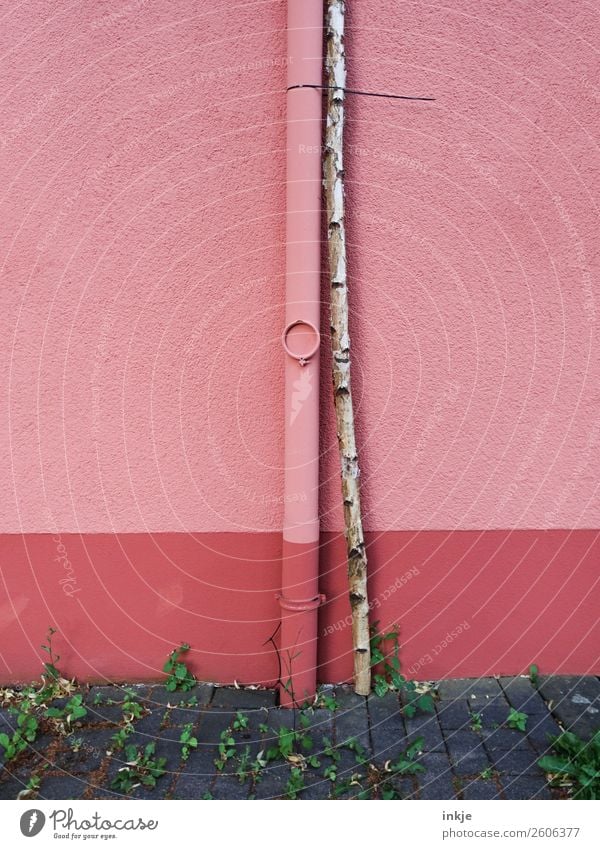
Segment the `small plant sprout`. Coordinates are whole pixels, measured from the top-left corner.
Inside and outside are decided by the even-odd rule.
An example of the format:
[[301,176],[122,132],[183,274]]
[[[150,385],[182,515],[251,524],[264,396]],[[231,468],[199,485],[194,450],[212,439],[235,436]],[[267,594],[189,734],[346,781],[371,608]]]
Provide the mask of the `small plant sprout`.
[[240,783],[244,783],[252,772],[253,772],[255,767],[250,762],[250,747],[246,746],[240,755],[238,761],[238,765],[235,773]]
[[506,723],[509,728],[523,732],[527,731],[526,730],[528,719],[528,715],[524,713],[511,708],[507,718]]
[[551,742],[554,753],[543,757],[538,762],[539,767],[547,773],[551,784],[568,787],[571,791],[572,798],[580,800],[600,800],[600,730],[597,730],[589,741],[584,741],[572,732],[565,732],[553,738]]
[[157,781],[165,772],[166,757],[155,758],[155,743],[151,742],[142,750],[133,745],[127,746],[125,750],[126,765],[120,768],[112,782],[112,788],[128,794],[139,785],[151,787],[156,786]]
[[124,718],[127,723],[130,723],[139,718],[145,713],[144,707],[136,700],[134,696],[129,693],[127,693],[123,702],[122,707]]
[[50,657],[44,664],[44,669],[46,674],[50,680],[58,680],[62,677],[57,665],[60,659],[60,656],[54,653],[52,646],[52,638],[57,632],[55,628],[49,626],[46,637],[46,644],[42,644],[41,649]]
[[235,739],[232,735],[231,727],[228,727],[221,732],[220,737],[220,741],[218,745],[218,756],[214,761],[217,770],[222,771],[227,761],[234,757],[236,749],[235,748]]
[[56,720],[60,730],[64,733],[71,729],[72,725],[79,720],[86,716],[88,712],[83,703],[83,695],[79,693],[72,696],[67,703],[64,708],[49,707],[44,714],[47,718]]
[[339,704],[333,694],[326,689],[322,689],[317,695],[315,702],[315,707],[325,709],[331,712],[335,712],[339,708]]
[[242,713],[238,711],[232,724],[233,730],[237,731],[245,729],[248,727],[249,721],[248,717]]
[[335,782],[337,778],[337,771],[338,769],[336,764],[331,764],[326,766],[323,772],[323,777],[331,782]]
[[356,762],[362,765],[366,764],[368,761],[368,757],[365,749],[356,738],[351,738],[342,745],[354,753]]
[[126,725],[118,729],[116,733],[112,736],[111,740],[113,744],[112,749],[115,750],[121,750],[125,746],[127,739],[133,731],[133,726],[130,724],[126,724]]
[[388,632],[380,633],[378,629],[378,623],[374,623],[371,627],[370,647],[373,670],[373,690],[377,696],[382,697],[392,690],[402,693],[406,702],[403,709],[403,714],[409,718],[414,716],[418,710],[428,713],[434,713],[434,696],[431,685],[407,680],[400,672],[399,647],[399,629],[394,625]]
[[538,682],[539,678],[539,670],[537,664],[531,664],[529,670],[529,679],[533,687],[537,687]]
[[473,731],[477,732],[481,731],[483,726],[481,713],[474,713],[471,718],[470,726]]
[[192,690],[196,683],[196,679],[187,666],[181,659],[182,655],[186,653],[190,650],[190,645],[183,642],[180,646],[172,651],[169,656],[163,667],[163,671],[167,673],[167,679],[165,683],[165,687],[167,691],[172,692],[176,690],[188,691]]
[[39,724],[37,718],[29,713],[27,710],[20,710],[16,708],[9,708],[10,712],[17,716],[17,728],[10,736],[5,733],[0,733],[0,745],[5,751],[5,757],[7,761],[12,759],[28,748],[29,744],[34,742],[37,736]]
[[192,750],[198,748],[198,740],[193,734],[193,723],[187,723],[183,728],[181,733],[179,742],[181,743],[182,760],[187,762]]
[[299,767],[292,767],[291,770],[290,776],[285,788],[285,793],[288,799],[296,800],[303,789],[305,788],[305,782],[303,770]]
[[410,774],[414,774],[425,771],[424,767],[416,761],[417,756],[422,752],[424,743],[424,737],[418,737],[399,757],[396,761],[390,764],[389,769],[392,773],[405,775]]
[[75,737],[70,737],[68,742],[69,746],[74,753],[79,752],[83,745],[83,739],[80,737]]
[[19,800],[25,799],[36,798],[38,793],[41,781],[41,776],[37,775],[31,775],[29,778],[24,788],[18,793],[16,798]]

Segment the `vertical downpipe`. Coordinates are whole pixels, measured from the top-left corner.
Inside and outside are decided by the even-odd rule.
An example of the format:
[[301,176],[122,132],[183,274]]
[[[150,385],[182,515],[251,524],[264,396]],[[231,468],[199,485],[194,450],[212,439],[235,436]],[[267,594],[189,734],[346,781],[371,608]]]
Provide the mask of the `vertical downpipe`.
[[285,462],[284,515],[281,592],[281,671],[280,704],[290,707],[314,695],[316,688],[318,609],[322,599],[318,589],[319,557],[319,369],[322,93],[319,89],[299,87],[322,84],[322,50],[323,0],[288,0],[287,31],[288,50],[286,240],[286,296],[285,325],[282,335],[285,360]]

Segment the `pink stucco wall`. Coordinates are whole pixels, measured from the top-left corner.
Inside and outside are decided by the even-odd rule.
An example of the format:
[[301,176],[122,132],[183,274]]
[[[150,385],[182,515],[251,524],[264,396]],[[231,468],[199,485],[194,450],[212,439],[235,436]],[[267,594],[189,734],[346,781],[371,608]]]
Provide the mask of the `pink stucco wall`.
[[[240,534],[239,561],[251,532],[280,532],[282,519],[282,437],[285,144],[285,2],[242,3],[141,0],[69,4],[36,0],[3,8],[0,32],[0,217],[2,390],[0,428],[3,476],[0,534],[181,534],[219,547],[210,534]],[[349,85],[361,89],[436,96],[432,105],[349,97],[346,157],[354,370],[367,528],[376,535],[394,531],[593,529],[600,527],[599,475],[598,208],[599,14],[592,6],[559,0],[547,3],[460,0],[449,5],[356,0],[348,4]],[[341,530],[337,451],[331,407],[324,404],[322,446],[322,524],[327,532]],[[2,568],[37,574],[29,554],[15,555]],[[3,616],[27,629],[7,600]],[[323,398],[331,385],[324,356]],[[104,575],[123,568],[102,560]],[[591,590],[590,565],[580,587]],[[168,603],[180,605],[180,586]],[[160,638],[173,641],[174,624]],[[45,617],[60,615],[55,603]]]

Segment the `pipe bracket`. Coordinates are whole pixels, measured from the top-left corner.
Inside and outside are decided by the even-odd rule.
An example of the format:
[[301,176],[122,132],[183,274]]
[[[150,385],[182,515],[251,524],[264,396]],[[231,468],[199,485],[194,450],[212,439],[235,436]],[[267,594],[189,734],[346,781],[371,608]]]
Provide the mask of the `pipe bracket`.
[[[304,319],[298,319],[289,323],[285,328],[282,334],[282,342],[285,352],[292,358],[297,360],[300,366],[305,366],[318,350],[321,342],[319,330],[310,322]],[[299,325],[303,325],[312,330],[315,337],[315,341],[313,346],[307,353],[299,354],[293,351],[288,345],[287,338],[290,330]]]

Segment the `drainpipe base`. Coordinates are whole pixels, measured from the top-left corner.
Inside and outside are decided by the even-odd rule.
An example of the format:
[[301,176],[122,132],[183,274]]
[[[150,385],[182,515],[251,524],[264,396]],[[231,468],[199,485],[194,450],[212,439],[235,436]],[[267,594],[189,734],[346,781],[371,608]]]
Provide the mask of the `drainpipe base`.
[[319,544],[294,543],[284,540],[283,561],[284,591],[277,595],[281,610],[281,639],[280,644],[281,682],[279,686],[280,705],[286,707],[297,707],[307,700],[312,700],[316,694],[318,634],[318,609],[325,601],[325,596],[318,592],[318,573],[315,567],[318,562]]

